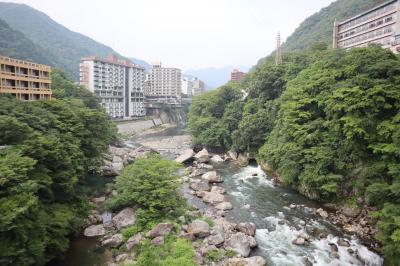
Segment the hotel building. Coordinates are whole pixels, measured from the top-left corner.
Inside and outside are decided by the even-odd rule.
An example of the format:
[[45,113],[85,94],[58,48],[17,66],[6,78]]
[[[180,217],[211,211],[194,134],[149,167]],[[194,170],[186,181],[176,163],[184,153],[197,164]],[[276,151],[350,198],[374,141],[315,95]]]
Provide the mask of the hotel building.
[[101,104],[112,118],[121,119],[131,117],[140,117],[145,115],[144,94],[145,70],[138,66],[134,65],[128,61],[119,59],[113,56],[107,58],[95,57],[81,58],[80,69],[80,84],[84,86],[89,90],[93,92],[100,98]]
[[192,94],[193,96],[197,96],[203,94],[205,91],[205,83],[197,78],[194,78],[193,81],[192,90]]
[[333,49],[337,48],[350,49],[354,47],[366,47],[370,44],[379,44],[384,48],[389,49],[396,53],[400,53],[400,7],[399,0],[392,0],[377,6],[367,11],[341,22],[335,21],[333,32]]
[[33,101],[34,100],[50,100],[52,96],[51,85],[51,67],[49,66],[38,64],[21,60],[0,56],[0,94],[11,94],[19,100]]
[[241,82],[243,79],[245,75],[245,73],[238,70],[239,69],[234,69],[231,73],[231,81],[236,82]]
[[162,67],[161,62],[155,62],[152,66],[148,74],[145,89],[145,94],[146,100],[149,104],[154,103],[164,103],[174,105],[181,105],[181,70],[176,68],[172,68]]

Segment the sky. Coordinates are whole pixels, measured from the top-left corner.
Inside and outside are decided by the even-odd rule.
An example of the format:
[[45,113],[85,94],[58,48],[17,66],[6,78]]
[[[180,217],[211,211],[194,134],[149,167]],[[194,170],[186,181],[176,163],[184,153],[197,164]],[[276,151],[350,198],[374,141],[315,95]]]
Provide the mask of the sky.
[[334,0],[5,0],[10,2],[25,3],[45,13],[59,23],[74,31],[79,32],[111,47],[122,55],[142,59],[148,62],[161,61],[163,65],[177,67],[183,69],[198,69],[211,67],[238,66],[236,65],[252,66],[262,57],[266,56],[276,48],[276,36],[279,31],[284,41],[292,33],[304,19],[330,4]]

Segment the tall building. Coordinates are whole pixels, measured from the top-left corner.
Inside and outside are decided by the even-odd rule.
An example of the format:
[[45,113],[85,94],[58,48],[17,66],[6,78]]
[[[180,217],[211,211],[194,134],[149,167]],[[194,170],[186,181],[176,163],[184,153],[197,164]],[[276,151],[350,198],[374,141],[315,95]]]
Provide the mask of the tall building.
[[333,31],[333,49],[338,48],[349,49],[355,47],[365,47],[372,43],[382,45],[383,48],[389,49],[396,53],[400,52],[400,7],[399,0],[392,0],[377,6],[367,11],[341,22],[335,21]]
[[31,101],[34,100],[50,100],[52,95],[51,86],[51,67],[49,66],[38,64],[21,60],[0,56],[0,93],[10,94],[21,100]]
[[194,78],[192,82],[193,83],[192,88],[192,94],[193,96],[197,96],[203,94],[205,91],[205,83],[197,78]]
[[110,56],[107,58],[94,57],[81,58],[80,69],[80,84],[84,86],[89,90],[95,93],[101,99],[101,104],[109,115],[113,118],[119,119],[131,117],[140,117],[145,115],[144,94],[145,70],[138,66],[134,65],[126,60],[121,60],[114,56]]
[[245,75],[245,73],[238,70],[239,69],[234,69],[231,73],[231,81],[237,82],[241,82],[243,79]]
[[193,85],[193,81],[190,79],[186,77],[183,77],[181,83],[182,90],[181,88],[182,95],[184,95],[188,97],[191,97],[192,95]]
[[146,100],[150,103],[163,103],[175,105],[180,105],[181,101],[181,70],[176,68],[172,68],[162,67],[161,62],[155,62],[152,66],[148,74],[145,89],[145,94]]

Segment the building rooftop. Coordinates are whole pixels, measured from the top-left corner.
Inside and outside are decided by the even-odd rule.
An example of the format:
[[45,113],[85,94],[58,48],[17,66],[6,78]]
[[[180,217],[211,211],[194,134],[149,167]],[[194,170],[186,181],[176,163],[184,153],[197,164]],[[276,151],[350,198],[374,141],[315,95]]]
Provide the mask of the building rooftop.
[[144,67],[132,63],[128,60],[126,59],[122,59],[112,55],[111,55],[106,58],[105,58],[98,56],[93,56],[85,57],[81,58],[81,61],[98,61],[106,63],[118,65],[126,67],[132,67],[144,69]]
[[4,62],[8,62],[11,64],[18,64],[23,65],[29,68],[35,68],[40,69],[46,71],[51,71],[51,67],[46,65],[36,63],[13,58],[7,57],[0,55],[0,61]]

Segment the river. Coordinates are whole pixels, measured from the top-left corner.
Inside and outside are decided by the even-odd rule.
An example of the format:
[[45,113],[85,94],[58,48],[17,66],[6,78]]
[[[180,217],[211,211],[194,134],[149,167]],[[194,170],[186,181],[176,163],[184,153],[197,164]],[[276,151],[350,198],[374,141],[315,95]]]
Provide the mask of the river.
[[[227,219],[236,222],[252,222],[256,224],[257,230],[256,237],[259,247],[254,253],[265,258],[270,266],[294,266],[303,265],[306,257],[314,266],[332,266],[361,265],[376,266],[383,265],[383,259],[378,255],[370,251],[357,238],[344,234],[339,228],[317,218],[314,213],[313,208],[319,207],[318,203],[309,200],[292,190],[275,186],[272,178],[266,175],[259,166],[255,165],[240,167],[228,163],[224,163],[218,166],[217,171],[225,179],[221,186],[227,190],[227,198],[235,208],[227,213]],[[111,255],[97,246],[96,240],[80,237],[72,240],[71,247],[64,260],[51,264],[53,266],[70,266],[105,265]],[[181,149],[185,149],[190,145],[188,137],[182,128],[173,128],[161,132],[127,141],[127,145],[134,147],[144,143],[148,144],[168,158],[173,158]],[[310,245],[304,246],[296,246],[291,243],[301,232],[307,232],[311,235],[323,233],[328,237],[320,240],[316,237],[311,239]],[[347,247],[338,246],[338,257],[334,257],[330,251],[329,243],[337,243],[339,237],[349,241],[350,247],[354,254],[350,254]],[[184,190],[187,198],[193,203],[203,208],[206,207],[201,201]],[[294,209],[287,207],[294,202],[298,207]]]

